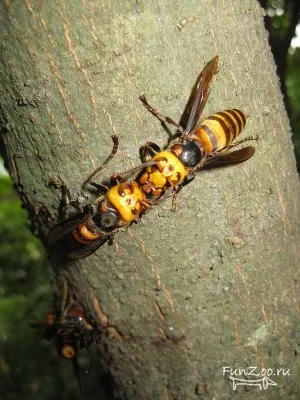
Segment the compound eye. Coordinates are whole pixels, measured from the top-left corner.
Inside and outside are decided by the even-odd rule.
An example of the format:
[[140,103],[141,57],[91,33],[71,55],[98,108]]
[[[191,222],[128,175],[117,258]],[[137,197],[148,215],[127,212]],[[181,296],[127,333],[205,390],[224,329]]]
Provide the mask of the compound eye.
[[108,211],[100,214],[100,226],[104,229],[110,229],[116,227],[117,223],[118,225],[119,218],[116,214],[116,213],[111,210]]

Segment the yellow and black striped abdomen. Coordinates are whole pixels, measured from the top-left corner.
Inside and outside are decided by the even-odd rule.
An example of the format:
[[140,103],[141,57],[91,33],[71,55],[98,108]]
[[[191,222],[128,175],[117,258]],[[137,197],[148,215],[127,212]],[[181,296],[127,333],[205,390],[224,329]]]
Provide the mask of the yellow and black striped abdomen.
[[241,111],[237,109],[231,109],[216,113],[205,119],[201,125],[197,127],[194,133],[196,137],[195,139],[200,141],[206,154],[210,154],[216,151],[219,151],[227,147],[240,133],[244,127],[246,122],[246,115]]
[[103,233],[95,231],[95,229],[94,224],[90,224],[92,223],[88,217],[84,222],[80,223],[77,227],[72,233],[72,235],[77,242],[82,244],[84,245],[89,244],[94,241],[100,238],[101,238],[102,234]]

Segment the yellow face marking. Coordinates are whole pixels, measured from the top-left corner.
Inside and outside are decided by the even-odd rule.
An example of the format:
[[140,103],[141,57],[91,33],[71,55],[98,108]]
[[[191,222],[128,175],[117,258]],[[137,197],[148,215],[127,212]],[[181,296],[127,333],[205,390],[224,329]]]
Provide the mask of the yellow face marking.
[[[127,185],[121,184],[112,187],[107,193],[107,199],[119,213],[123,221],[127,223],[133,221],[144,208],[142,204],[146,199],[145,195],[139,188],[137,182],[133,182]],[[120,196],[120,190],[122,194]]]
[[171,152],[166,150],[159,153],[154,156],[151,161],[158,161],[158,165],[151,167],[147,167],[147,171],[149,175],[149,181],[154,185],[156,189],[160,188],[164,189],[165,187],[174,186],[180,184],[188,173],[183,163]]

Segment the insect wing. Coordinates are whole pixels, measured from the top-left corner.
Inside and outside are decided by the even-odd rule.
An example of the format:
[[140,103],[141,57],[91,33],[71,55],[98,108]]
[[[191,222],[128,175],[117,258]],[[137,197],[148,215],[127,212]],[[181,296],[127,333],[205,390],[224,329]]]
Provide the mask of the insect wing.
[[106,242],[110,237],[111,236],[106,236],[108,237],[101,238],[94,241],[89,244],[85,245],[81,245],[78,249],[68,254],[68,257],[72,259],[79,259],[84,258],[88,256],[94,252]]
[[210,85],[213,77],[218,71],[218,62],[219,58],[220,57],[216,56],[208,62],[201,72],[194,86],[189,100],[183,116],[182,120],[186,119],[186,116],[189,114],[188,120],[184,131],[182,136],[187,136],[195,127],[204,108],[210,92]]
[[46,320],[40,320],[36,321],[31,321],[28,323],[31,328],[38,329],[44,329],[49,326],[48,325]]
[[72,362],[73,368],[78,384],[80,391],[82,391],[81,373],[80,368],[77,357],[76,356],[72,358]]
[[81,213],[76,216],[75,216],[68,219],[55,226],[49,233],[48,237],[48,241],[49,245],[51,245],[57,241],[69,232],[75,230],[77,226],[85,220],[87,216],[87,213]]
[[46,340],[51,340],[55,334],[56,330],[56,326],[54,325],[49,325],[46,320],[42,321],[35,321],[29,322],[29,326],[32,328],[41,330],[42,332],[43,330],[43,335]]
[[203,169],[222,167],[227,165],[232,164],[243,162],[249,159],[254,155],[255,151],[255,147],[251,146],[248,146],[241,149],[234,151],[221,153],[217,155],[215,155],[208,159],[206,163],[204,164]]

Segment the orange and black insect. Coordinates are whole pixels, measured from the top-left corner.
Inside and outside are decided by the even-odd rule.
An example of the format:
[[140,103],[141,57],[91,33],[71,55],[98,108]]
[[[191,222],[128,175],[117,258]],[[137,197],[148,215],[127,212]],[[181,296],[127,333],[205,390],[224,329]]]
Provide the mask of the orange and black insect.
[[244,128],[246,121],[246,115],[238,109],[232,109],[219,112],[210,116],[199,125],[198,122],[210,93],[210,87],[213,76],[218,72],[218,56],[216,56],[204,67],[197,80],[186,108],[188,119],[185,128],[175,122],[170,118],[164,116],[148,104],[145,96],[141,96],[140,99],[148,110],[161,121],[176,126],[180,134],[178,139],[171,141],[166,150],[162,151],[159,146],[154,143],[149,142],[144,146],[143,161],[151,160],[157,163],[146,168],[139,178],[139,185],[147,195],[148,200],[154,198],[158,199],[163,198],[169,193],[174,194],[180,189],[182,185],[192,179],[196,171],[206,167],[213,167],[246,161],[253,156],[255,149],[252,145],[235,151],[228,151],[232,148],[248,140],[257,140],[257,137],[249,137],[239,141],[233,142]]
[[83,348],[87,348],[96,338],[97,334],[96,324],[89,323],[85,316],[82,308],[78,303],[67,291],[66,283],[64,281],[63,298],[60,307],[54,306],[48,313],[45,321],[39,321],[31,323],[31,326],[36,327],[42,327],[44,330],[44,336],[46,340],[50,340],[54,339],[57,352],[61,357],[67,360],[71,360],[79,386],[81,387],[80,370],[77,358],[78,351]]
[[178,129],[180,136],[170,142],[166,149],[162,151],[157,144],[149,142],[143,147],[142,158],[143,164],[131,170],[119,175],[115,175],[109,187],[91,181],[99,174],[105,164],[112,159],[118,148],[118,136],[113,136],[114,144],[112,152],[103,165],[96,170],[87,181],[98,189],[104,190],[105,194],[97,199],[93,205],[89,205],[81,212],[74,217],[62,222],[51,231],[49,237],[50,245],[56,242],[65,243],[61,239],[67,239],[66,246],[62,245],[69,258],[82,258],[89,255],[114,236],[119,229],[131,223],[146,212],[150,206],[167,197],[176,194],[183,186],[194,178],[194,173],[202,168],[215,167],[246,161],[253,156],[255,149],[252,145],[233,151],[229,150],[243,142],[258,139],[253,137],[249,137],[239,141],[234,141],[245,126],[246,116],[243,112],[237,109],[225,110],[212,115],[199,124],[199,120],[208,98],[213,77],[218,71],[218,55],[205,65],[196,82],[193,89],[185,111],[187,122],[184,128],[170,118],[164,116],[148,104],[145,96],[139,97],[145,107],[162,122],[170,123]]
[[130,224],[146,211],[149,206],[145,194],[138,184],[135,179],[140,172],[146,166],[153,165],[153,162],[145,163],[122,174],[112,176],[111,182],[117,182],[116,184],[111,183],[109,187],[93,181],[102,169],[105,164],[111,159],[116,152],[118,147],[118,136],[113,136],[114,147],[110,155],[103,165],[93,173],[85,183],[91,184],[104,194],[97,198],[94,203],[86,206],[81,212],[59,224],[50,231],[49,238],[49,244],[52,245],[57,242],[69,258],[83,258],[91,254],[101,246],[108,240],[112,238],[117,231],[124,226]]
[[82,310],[77,303],[73,303],[66,308],[59,316],[56,311],[52,309],[48,312],[44,334],[45,338],[49,340],[55,337],[56,345],[56,349],[58,353],[62,358],[70,360],[77,356],[78,350],[88,346],[93,340],[94,328],[91,324],[87,322]]

